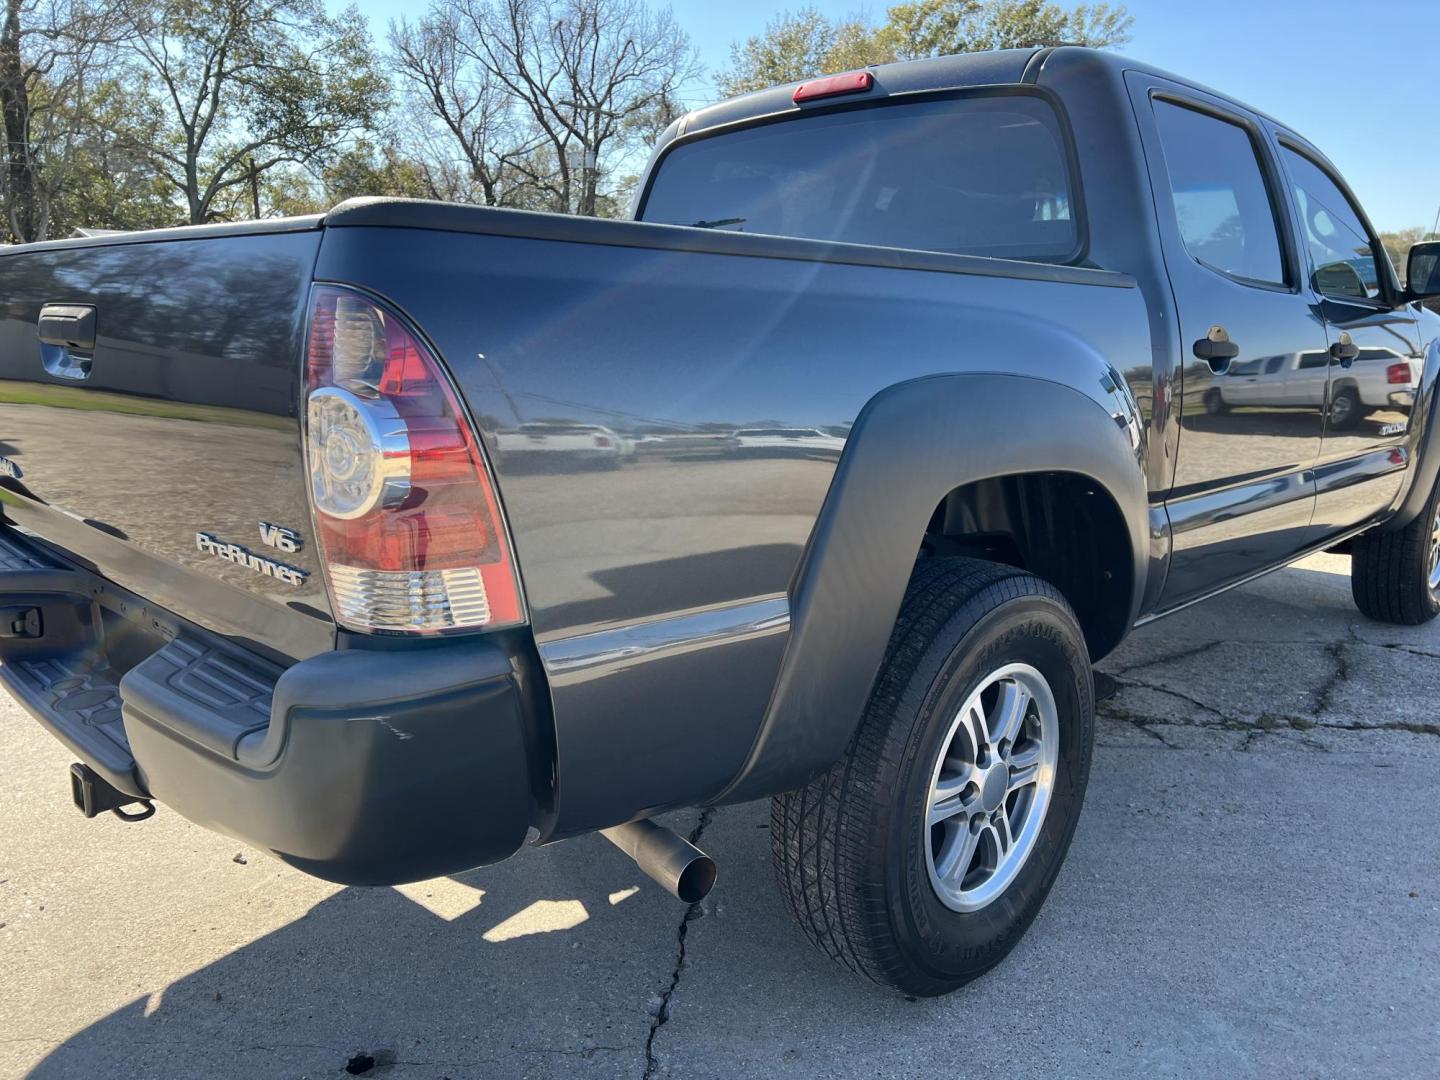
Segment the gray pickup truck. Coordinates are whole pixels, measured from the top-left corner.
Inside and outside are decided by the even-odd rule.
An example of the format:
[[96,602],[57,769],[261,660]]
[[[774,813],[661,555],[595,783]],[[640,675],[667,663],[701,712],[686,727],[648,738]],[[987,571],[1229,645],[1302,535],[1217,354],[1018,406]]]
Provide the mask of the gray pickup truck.
[[[84,813],[144,818],[158,803],[328,880],[369,885],[421,879],[504,859],[522,847],[601,830],[686,901],[704,895],[715,875],[711,861],[649,818],[666,810],[771,797],[774,870],[795,916],[816,946],[855,971],[915,995],[948,992],[998,963],[1034,919],[1063,862],[1087,788],[1095,707],[1091,667],[1135,627],[1318,550],[1350,543],[1356,604],[1370,618],[1416,624],[1440,611],[1437,393],[1440,320],[1417,302],[1440,291],[1437,244],[1414,248],[1404,289],[1345,183],[1319,150],[1281,123],[1200,86],[1112,55],[1063,46],[911,62],[776,88],[689,113],[669,128],[651,159],[630,221],[604,221],[413,201],[356,199],[316,217],[105,236],[16,247],[0,254],[0,680],[76,756],[69,789]],[[1405,366],[1405,385],[1337,418],[1353,364],[1370,353]],[[1265,371],[1267,393],[1206,407],[1245,364]]]

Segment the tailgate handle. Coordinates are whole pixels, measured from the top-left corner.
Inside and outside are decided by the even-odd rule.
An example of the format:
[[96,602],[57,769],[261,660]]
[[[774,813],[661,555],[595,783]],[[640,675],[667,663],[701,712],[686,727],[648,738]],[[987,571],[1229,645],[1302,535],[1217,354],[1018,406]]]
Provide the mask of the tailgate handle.
[[85,353],[92,353],[95,347],[96,325],[96,308],[92,305],[51,304],[41,307],[38,323],[39,338],[43,343]]
[[38,321],[38,332],[42,364],[46,371],[56,377],[75,380],[88,379],[95,347],[97,310],[94,305],[48,304],[41,308]]

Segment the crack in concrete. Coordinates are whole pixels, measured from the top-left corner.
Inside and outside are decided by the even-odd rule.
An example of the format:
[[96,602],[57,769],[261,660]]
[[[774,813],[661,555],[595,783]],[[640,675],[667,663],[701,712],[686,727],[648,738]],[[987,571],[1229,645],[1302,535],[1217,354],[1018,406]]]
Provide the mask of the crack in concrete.
[[1102,718],[1133,726],[1172,749],[1182,749],[1151,729],[1158,727],[1185,727],[1247,734],[1247,740],[1240,749],[1247,750],[1254,737],[1285,732],[1306,733],[1316,729],[1349,733],[1387,731],[1440,737],[1440,724],[1431,724],[1415,721],[1394,720],[1366,724],[1317,720],[1313,718],[1279,714],[1265,714],[1252,721],[1231,717],[1218,721],[1182,720],[1150,714],[1115,706],[1109,706],[1100,713]]
[[[1336,643],[1313,638],[1289,639],[1267,637],[1263,640],[1247,641],[1239,639],[1218,640],[1145,659],[1115,669],[1110,673],[1118,677],[1159,665],[1172,663],[1202,655],[1207,652],[1222,645],[1233,644],[1308,646],[1332,650]],[[1433,652],[1408,643],[1400,642],[1379,642],[1361,638],[1354,625],[1350,623],[1347,627],[1349,645],[1373,649],[1404,652],[1424,658],[1440,660],[1440,652]]]
[[1160,664],[1166,664],[1202,655],[1226,643],[1222,640],[1213,640],[1198,646],[1191,646],[1173,653],[1166,654],[1141,661],[1134,664],[1119,668],[1110,673],[1117,678],[1133,671],[1137,671]]
[[1180,749],[1152,728],[1157,721],[1156,718],[1107,704],[1100,714],[1104,718],[1126,723],[1170,749]]
[[1390,643],[1368,642],[1361,641],[1360,643],[1366,645],[1387,650],[1398,651],[1430,659],[1440,659],[1440,653],[1431,652],[1405,643]]
[[[1288,731],[1304,733],[1316,729],[1349,733],[1383,731],[1440,736],[1440,723],[1395,720],[1360,723],[1323,719],[1323,715],[1331,709],[1338,689],[1350,682],[1352,675],[1349,648],[1358,645],[1379,648],[1392,648],[1440,659],[1440,655],[1426,653],[1402,644],[1389,645],[1360,640],[1353,625],[1347,628],[1349,640],[1326,643],[1325,650],[1332,663],[1331,673],[1315,695],[1315,703],[1310,715],[1264,713],[1252,720],[1225,712],[1187,693],[1141,679],[1115,674],[1111,675],[1120,687],[1142,688],[1178,699],[1201,710],[1215,720],[1185,720],[1141,712],[1110,700],[1098,712],[1102,717],[1130,725],[1170,749],[1181,749],[1155,729],[1166,727],[1190,727],[1245,733],[1238,752],[1249,752],[1259,738],[1267,734]],[[1126,672],[1203,653],[1206,647],[1191,649],[1122,670]],[[1326,748],[1313,740],[1306,743],[1317,749]]]
[[[652,1080],[659,1065],[654,1053],[654,1044],[659,1031],[668,1021],[671,1000],[679,984],[685,967],[688,929],[689,923],[703,916],[703,910],[699,902],[688,906],[680,921],[676,933],[676,954],[669,985],[660,995],[660,1004],[653,1017],[644,1047],[645,1063],[642,1080]],[[703,808],[695,827],[687,838],[690,843],[696,845],[717,812],[716,808]]]
[[1137,679],[1123,678],[1116,676],[1116,682],[1122,687],[1137,687],[1147,689],[1176,698],[1203,710],[1215,716],[1227,721],[1235,719],[1222,711],[1186,693],[1164,686]]
[[[1331,675],[1317,693],[1315,699],[1314,715],[1317,718],[1330,708],[1332,698],[1336,690],[1349,681],[1350,675],[1348,656],[1346,650],[1346,643],[1337,641],[1328,644],[1326,651],[1333,663]],[[1349,631],[1352,641],[1355,640],[1354,628],[1350,626]]]

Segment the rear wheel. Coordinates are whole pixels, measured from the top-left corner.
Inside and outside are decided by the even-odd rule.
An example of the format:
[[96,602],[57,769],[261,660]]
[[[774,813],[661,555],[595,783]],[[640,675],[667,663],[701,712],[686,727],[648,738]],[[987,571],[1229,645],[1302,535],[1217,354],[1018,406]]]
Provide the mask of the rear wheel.
[[1205,394],[1203,400],[1207,414],[1212,415],[1223,415],[1229,411],[1221,390],[1217,387],[1211,387]]
[[1368,617],[1384,622],[1405,625],[1417,625],[1433,619],[1440,611],[1440,483],[1437,483],[1421,513],[1404,528],[1386,532],[1372,530],[1356,538],[1352,546],[1352,595],[1359,610]]
[[1088,777],[1093,725],[1092,681],[1083,637],[1069,606],[1053,587],[1015,568],[969,559],[922,560],[911,583],[870,701],[847,756],[811,784],[773,800],[772,848],[777,876],[793,913],[814,945],[841,963],[885,985],[916,995],[946,994],[990,969],[1018,942],[1039,910],[1064,859],[1080,811]]

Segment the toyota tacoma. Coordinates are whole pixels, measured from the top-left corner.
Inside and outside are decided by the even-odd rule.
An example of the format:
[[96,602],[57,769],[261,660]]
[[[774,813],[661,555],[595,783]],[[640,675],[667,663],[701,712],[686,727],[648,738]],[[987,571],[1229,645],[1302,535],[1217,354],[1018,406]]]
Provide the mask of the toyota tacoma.
[[[1094,722],[1093,666],[1134,628],[1316,551],[1350,543],[1355,603],[1370,618],[1413,625],[1440,611],[1439,319],[1418,302],[1440,292],[1436,243],[1413,248],[1405,287],[1334,165],[1297,131],[1226,96],[1115,55],[1061,46],[915,61],[769,89],[685,114],[659,140],[627,222],[392,199],[353,199],[320,216],[89,237],[13,247],[0,254],[0,680],[75,755],[69,790],[83,812],[142,818],[161,805],[333,882],[386,885],[501,861],[523,847],[601,830],[684,900],[704,895],[714,864],[650,818],[667,810],[770,798],[774,870],[791,910],[814,944],[851,969],[913,995],[948,992],[997,964],[1033,921],[1061,867],[1087,790]],[[1263,393],[1232,395],[1237,370],[1263,379]]]

